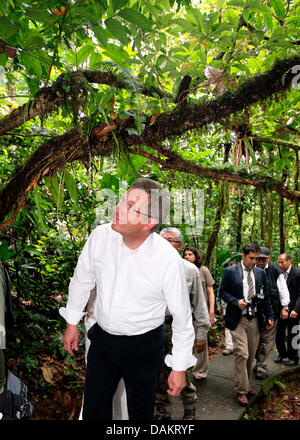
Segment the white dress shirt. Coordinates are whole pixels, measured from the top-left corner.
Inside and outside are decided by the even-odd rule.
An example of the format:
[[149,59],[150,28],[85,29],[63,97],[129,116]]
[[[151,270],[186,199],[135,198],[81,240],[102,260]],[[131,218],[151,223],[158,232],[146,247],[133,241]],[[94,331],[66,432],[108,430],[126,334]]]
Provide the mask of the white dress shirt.
[[[243,262],[241,262],[241,264],[243,271],[243,292],[244,300],[246,301],[248,300],[248,296],[249,288],[247,277],[248,277],[248,271],[243,264]],[[254,292],[254,296],[256,295],[255,278],[253,269],[251,269],[250,274],[253,282]],[[242,310],[242,315],[248,314],[247,313],[247,308],[246,308]]]
[[[286,281],[284,276],[282,272],[278,277],[277,280],[277,286],[279,294],[280,302],[282,306],[288,305],[290,302],[290,296]],[[267,265],[266,264],[265,269],[267,269],[269,265],[268,262]]]
[[166,305],[173,317],[172,329],[173,333],[173,346],[172,355],[167,355],[165,359],[166,364],[174,370],[182,371],[196,364],[196,359],[192,354],[194,339],[194,329],[192,323],[191,312],[182,259],[176,250],[164,239],[156,233],[151,233],[138,249],[132,250],[124,245],[122,236],[111,228],[111,224],[105,224],[95,228],[89,237],[82,251],[69,286],[69,295],[66,308],[60,308],[59,312],[69,324],[77,325],[84,314],[83,311],[89,298],[91,289],[97,284],[97,294],[94,311],[96,320],[100,327],[109,333],[117,335],[136,335],[145,333],[158,327],[164,322]]

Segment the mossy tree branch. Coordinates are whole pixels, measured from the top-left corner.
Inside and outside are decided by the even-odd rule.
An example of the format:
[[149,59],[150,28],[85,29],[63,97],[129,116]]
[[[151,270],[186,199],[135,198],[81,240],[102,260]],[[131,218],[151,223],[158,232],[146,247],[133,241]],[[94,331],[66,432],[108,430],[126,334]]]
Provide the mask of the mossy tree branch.
[[[172,169],[192,174],[217,181],[221,180],[255,186],[275,191],[283,197],[295,201],[299,200],[299,191],[290,190],[281,182],[268,177],[251,175],[245,171],[241,171],[203,167],[193,162],[185,160],[173,152],[160,146],[160,142],[171,136],[179,136],[187,131],[203,127],[211,123],[219,123],[232,114],[289,88],[293,78],[291,70],[295,64],[300,64],[300,56],[277,62],[271,70],[261,75],[249,79],[233,92],[227,92],[218,98],[201,104],[177,108],[173,111],[159,114],[154,122],[149,117],[141,134],[129,134],[128,129],[136,126],[133,116],[123,120],[116,119],[108,125],[102,124],[93,128],[89,138],[83,137],[77,130],[73,129],[61,136],[54,137],[38,148],[28,161],[14,176],[2,191],[0,201],[0,223],[2,227],[9,224],[5,220],[15,205],[19,210],[28,192],[44,176],[52,170],[64,167],[66,163],[85,158],[89,153],[93,156],[103,156],[112,153],[115,139],[128,150],[135,154],[139,154],[161,164],[165,169]],[[53,101],[62,99],[57,94],[58,87],[53,95],[53,100],[37,99],[36,103],[28,110],[38,112],[41,107],[43,112],[53,106]],[[154,155],[137,146],[149,146],[159,151]],[[168,158],[162,160],[160,154]]]

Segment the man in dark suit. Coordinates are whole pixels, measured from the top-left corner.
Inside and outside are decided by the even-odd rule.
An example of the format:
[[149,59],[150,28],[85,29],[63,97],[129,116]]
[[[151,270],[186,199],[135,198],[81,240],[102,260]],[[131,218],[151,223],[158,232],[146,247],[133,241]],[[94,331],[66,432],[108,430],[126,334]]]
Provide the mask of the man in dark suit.
[[[298,349],[293,342],[295,336],[299,327],[300,305],[300,270],[292,266],[291,262],[291,258],[288,254],[284,253],[278,257],[278,263],[284,274],[290,294],[290,301],[288,309],[289,315],[288,319],[285,320],[279,319],[276,338],[276,344],[279,355],[274,361],[278,363],[284,363],[289,366],[294,366],[298,364],[299,360]],[[287,328],[287,347],[285,342],[286,330]]]
[[219,291],[219,295],[227,304],[225,319],[225,326],[230,329],[233,342],[233,351],[235,359],[235,380],[236,402],[243,406],[247,406],[248,402],[247,396],[256,394],[250,387],[250,381],[252,369],[252,364],[259,344],[260,332],[265,328],[269,329],[273,327],[274,323],[274,316],[271,305],[269,295],[269,286],[266,274],[262,269],[254,267],[257,261],[259,254],[259,247],[255,244],[250,243],[243,248],[242,255],[242,261],[235,266],[230,267],[225,270],[221,280]]

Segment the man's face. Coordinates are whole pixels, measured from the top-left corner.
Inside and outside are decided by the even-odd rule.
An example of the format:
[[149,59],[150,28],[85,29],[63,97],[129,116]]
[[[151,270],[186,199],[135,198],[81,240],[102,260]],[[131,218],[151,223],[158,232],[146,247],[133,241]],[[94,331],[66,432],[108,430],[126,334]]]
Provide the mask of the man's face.
[[269,261],[270,261],[270,257],[259,257],[257,261],[256,266],[262,269],[264,269]]
[[290,267],[291,265],[291,261],[289,260],[287,260],[283,257],[279,256],[278,258],[278,262],[279,266],[283,271],[287,271]]
[[116,207],[112,222],[112,229],[124,235],[133,235],[150,229],[149,225],[155,221],[149,217],[148,212],[149,196],[144,190],[133,188],[126,192]]
[[175,233],[169,232],[167,232],[163,234],[162,237],[168,241],[178,252],[181,249],[182,245],[182,243],[177,241],[177,238]]
[[242,261],[246,269],[252,269],[255,265],[257,261],[259,254],[259,252],[249,252],[246,256],[243,252],[242,257]]

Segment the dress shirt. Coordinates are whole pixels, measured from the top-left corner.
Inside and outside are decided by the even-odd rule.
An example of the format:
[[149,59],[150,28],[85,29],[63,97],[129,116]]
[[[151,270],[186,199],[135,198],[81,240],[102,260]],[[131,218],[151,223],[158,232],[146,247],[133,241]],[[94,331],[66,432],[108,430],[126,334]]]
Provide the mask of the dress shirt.
[[[277,280],[277,286],[279,294],[280,302],[282,306],[288,305],[290,302],[290,296],[286,281],[284,276],[282,272],[278,277]],[[268,262],[266,266],[265,267],[265,271],[268,267]]]
[[287,277],[285,278],[288,278],[288,276],[292,267],[292,265],[285,271],[283,272],[286,273],[287,273]]
[[[248,294],[249,288],[247,279],[249,271],[246,269],[242,262],[241,261],[241,265],[243,270],[243,295],[246,302],[248,299]],[[250,273],[253,283],[254,291],[254,293],[253,298],[256,294],[256,289],[255,282],[255,278],[253,269],[251,269]],[[244,315],[247,314],[247,308],[246,308],[242,310],[242,314]]]
[[192,354],[194,339],[194,329],[192,323],[191,312],[182,259],[176,250],[164,239],[154,232],[135,250],[131,250],[124,245],[122,235],[116,232],[111,228],[111,224],[105,224],[95,228],[89,237],[80,256],[73,276],[70,282],[68,302],[66,308],[61,308],[60,313],[69,324],[77,325],[84,314],[83,310],[89,298],[91,289],[97,284],[97,293],[94,310],[94,315],[99,326],[109,333],[116,335],[136,335],[145,333],[158,327],[164,322],[166,305],[172,315],[173,345],[172,355],[167,355],[165,359],[166,364],[174,370],[182,371],[196,364],[196,359]]

